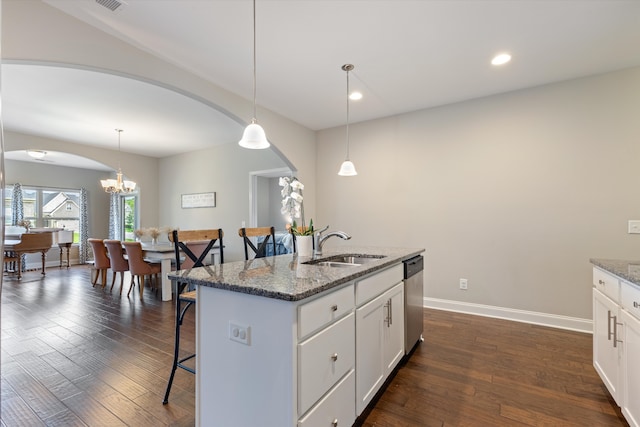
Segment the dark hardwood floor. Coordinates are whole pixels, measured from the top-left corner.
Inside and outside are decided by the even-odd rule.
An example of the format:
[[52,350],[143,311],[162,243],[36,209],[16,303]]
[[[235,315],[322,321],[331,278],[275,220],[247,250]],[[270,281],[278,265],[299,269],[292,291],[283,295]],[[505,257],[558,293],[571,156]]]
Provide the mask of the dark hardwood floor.
[[[194,426],[195,394],[195,376],[178,369],[168,406],[161,403],[172,358],[174,326],[174,305],[146,288],[143,302],[136,295],[129,298],[114,291],[91,287],[88,267],[78,266],[69,269],[48,269],[44,280],[38,272],[27,272],[21,281],[5,276],[2,288],[1,323],[1,426]],[[627,426],[591,365],[591,335],[583,334],[494,319],[430,310],[424,310],[425,340],[398,372],[362,423],[366,426]],[[192,310],[185,319],[183,348],[186,352],[194,350],[194,314]]]

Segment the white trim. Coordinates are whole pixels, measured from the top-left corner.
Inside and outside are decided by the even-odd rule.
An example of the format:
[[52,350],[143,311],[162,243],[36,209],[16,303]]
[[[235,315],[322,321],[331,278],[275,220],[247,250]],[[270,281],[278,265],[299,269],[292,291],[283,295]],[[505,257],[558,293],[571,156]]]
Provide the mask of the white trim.
[[456,312],[508,320],[562,329],[586,333],[593,333],[593,323],[591,319],[586,319],[536,312],[492,306],[456,301],[425,297],[423,300],[423,307],[428,308]]

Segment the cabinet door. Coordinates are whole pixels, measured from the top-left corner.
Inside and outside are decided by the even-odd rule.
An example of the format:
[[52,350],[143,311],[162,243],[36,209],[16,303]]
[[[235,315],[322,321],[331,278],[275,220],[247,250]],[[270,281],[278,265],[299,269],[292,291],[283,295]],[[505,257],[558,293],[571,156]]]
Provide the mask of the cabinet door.
[[384,339],[383,333],[384,327],[385,300],[383,294],[356,310],[356,415],[360,415],[385,380],[385,369],[383,357]]
[[624,384],[621,388],[623,394],[622,403],[622,411],[630,426],[635,427],[640,427],[640,320],[632,316],[627,311],[621,310],[622,322],[624,325],[624,335],[622,372],[624,372]]
[[400,283],[382,295],[385,302],[383,306],[385,310],[383,327],[384,347],[385,378],[392,371],[404,355],[404,284]]
[[593,293],[593,359],[594,367],[598,373],[614,399],[620,404],[619,397],[619,354],[616,335],[620,332],[618,315],[619,309],[618,305],[598,290],[594,288]]

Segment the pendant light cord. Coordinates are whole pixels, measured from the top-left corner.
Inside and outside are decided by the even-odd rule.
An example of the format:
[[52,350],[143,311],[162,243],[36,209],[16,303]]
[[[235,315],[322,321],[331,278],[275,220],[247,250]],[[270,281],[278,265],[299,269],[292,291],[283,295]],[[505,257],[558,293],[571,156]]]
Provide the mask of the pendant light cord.
[[253,0],[253,121],[256,122],[256,61],[256,4],[256,0]]
[[118,169],[119,173],[121,170],[121,143],[120,139],[121,132],[124,130],[120,129],[115,129],[118,133]]

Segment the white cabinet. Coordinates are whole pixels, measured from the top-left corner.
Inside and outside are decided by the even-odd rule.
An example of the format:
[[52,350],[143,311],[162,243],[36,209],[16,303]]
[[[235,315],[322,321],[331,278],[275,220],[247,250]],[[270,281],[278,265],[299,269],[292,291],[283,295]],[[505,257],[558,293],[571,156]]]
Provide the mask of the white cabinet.
[[301,417],[298,422],[299,426],[330,425],[335,419],[343,425],[352,425],[355,420],[355,410],[354,399],[355,391],[354,382],[355,354],[354,285],[352,284],[298,307],[298,333],[300,340],[297,345],[298,365],[298,387],[297,410]]
[[[395,267],[380,274],[356,283],[356,302],[362,302],[368,298],[376,296],[371,300],[356,308],[356,414],[360,415],[383,384],[390,373],[401,359],[404,353],[404,286],[402,282],[402,268],[396,269]],[[378,296],[372,295],[371,289],[381,292]]]
[[621,407],[622,412],[631,427],[640,427],[640,287],[633,285],[622,279],[594,267],[593,314],[593,349],[594,367],[615,400]]
[[617,322],[619,306],[613,301],[598,290],[594,288],[593,293],[593,363],[596,370],[614,399],[618,402],[619,388],[619,375],[620,355],[616,341],[614,341],[614,329],[617,335],[619,330]]
[[623,414],[631,426],[640,427],[640,288],[634,287],[624,281],[621,285],[621,300],[622,304],[621,315],[621,319],[624,326],[623,342],[622,363],[621,371],[624,375],[623,380],[621,406]]

